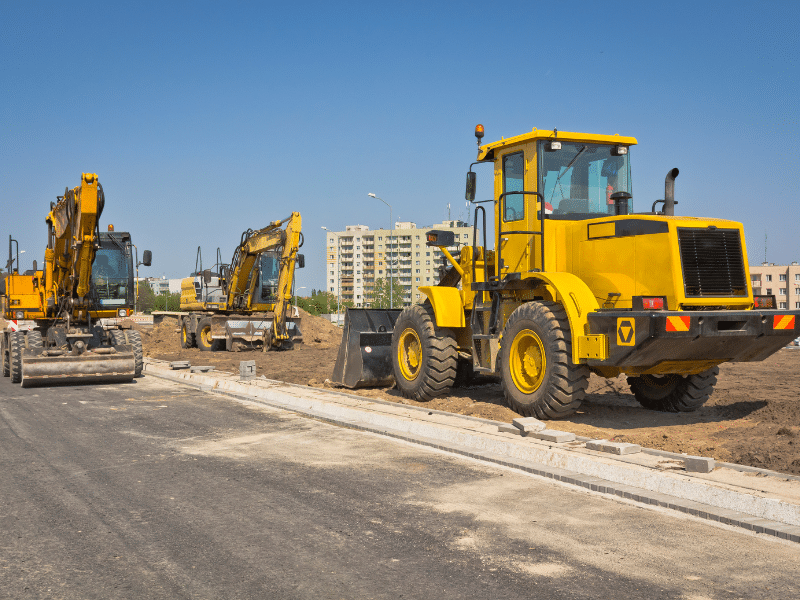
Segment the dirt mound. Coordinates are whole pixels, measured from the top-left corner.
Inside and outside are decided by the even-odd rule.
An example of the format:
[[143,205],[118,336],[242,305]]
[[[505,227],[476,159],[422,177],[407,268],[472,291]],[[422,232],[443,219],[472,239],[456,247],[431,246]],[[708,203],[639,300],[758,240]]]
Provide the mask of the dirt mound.
[[338,347],[341,341],[342,333],[342,329],[324,318],[312,315],[300,308],[298,308],[301,317],[300,328],[303,336],[304,344],[322,348]]

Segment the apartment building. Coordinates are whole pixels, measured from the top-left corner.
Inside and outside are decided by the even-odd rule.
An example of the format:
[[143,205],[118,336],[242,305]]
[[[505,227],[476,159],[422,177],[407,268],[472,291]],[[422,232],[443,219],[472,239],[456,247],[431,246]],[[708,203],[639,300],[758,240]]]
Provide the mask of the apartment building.
[[774,295],[777,303],[777,307],[781,309],[800,309],[800,265],[795,261],[788,265],[781,265],[765,262],[760,265],[749,267],[753,292],[757,295]]
[[457,245],[447,249],[453,252],[471,243],[472,228],[462,221],[452,220],[419,229],[414,222],[396,222],[393,230],[380,229],[372,230],[363,225],[349,225],[341,232],[328,231],[326,235],[326,290],[341,297],[342,302],[351,301],[355,307],[367,307],[376,279],[397,280],[403,288],[403,298],[393,300],[396,307],[407,306],[420,300],[419,286],[434,285],[439,281],[438,267],[442,265],[445,258],[440,249],[426,246],[425,232],[432,229],[453,230]]

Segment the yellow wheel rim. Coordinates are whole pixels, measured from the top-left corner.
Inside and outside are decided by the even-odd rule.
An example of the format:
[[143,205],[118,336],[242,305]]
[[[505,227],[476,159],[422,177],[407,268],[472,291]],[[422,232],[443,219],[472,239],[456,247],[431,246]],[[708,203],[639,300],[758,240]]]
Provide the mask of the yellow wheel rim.
[[213,342],[211,335],[211,329],[209,325],[208,327],[204,327],[201,331],[201,338],[203,342],[204,346],[210,346]]
[[544,346],[538,335],[530,329],[521,330],[515,337],[510,348],[510,373],[515,386],[522,392],[528,394],[535,392],[543,383],[546,367],[546,356]]
[[409,328],[403,331],[400,335],[398,347],[398,356],[397,357],[402,376],[407,380],[413,380],[419,375],[420,371],[422,356],[422,349],[420,340],[416,330]]
[[185,346],[188,340],[188,336],[187,331],[185,325],[182,329],[181,333],[182,335],[182,340]]

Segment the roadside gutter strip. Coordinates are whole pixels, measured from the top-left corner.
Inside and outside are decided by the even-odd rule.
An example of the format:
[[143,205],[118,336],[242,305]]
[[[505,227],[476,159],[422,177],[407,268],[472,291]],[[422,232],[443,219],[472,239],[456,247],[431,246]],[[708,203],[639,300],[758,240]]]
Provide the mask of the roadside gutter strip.
[[[708,477],[665,471],[655,467],[655,461],[666,453],[617,456],[586,450],[583,444],[562,445],[498,431],[500,423],[400,404],[375,400],[339,392],[263,379],[252,379],[244,383],[221,373],[202,374],[170,370],[166,364],[146,359],[145,374],[186,384],[201,390],[229,394],[349,427],[389,436],[517,469],[598,492],[675,510],[703,518],[800,543],[800,505],[766,496],[764,492],[719,482],[709,481]],[[668,454],[679,461],[681,455]],[[636,464],[649,460],[651,464]]]

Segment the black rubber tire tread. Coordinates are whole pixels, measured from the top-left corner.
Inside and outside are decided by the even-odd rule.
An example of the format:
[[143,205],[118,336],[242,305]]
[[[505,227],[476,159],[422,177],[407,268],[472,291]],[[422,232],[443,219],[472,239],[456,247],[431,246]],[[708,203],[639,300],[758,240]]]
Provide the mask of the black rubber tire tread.
[[196,337],[195,332],[190,330],[190,319],[185,317],[182,321],[180,334],[181,346],[183,348],[191,348],[196,347]]
[[5,346],[5,340],[6,336],[4,334],[0,334],[0,354],[2,354],[3,368],[3,377],[10,377],[10,369],[8,349]]
[[[585,396],[589,381],[590,371],[585,365],[572,364],[572,342],[569,323],[565,310],[558,303],[541,301],[523,304],[512,313],[504,329],[501,348],[498,359],[501,384],[507,406],[521,415],[541,419],[556,419],[570,416],[578,410]],[[544,347],[546,362],[544,379],[538,389],[528,395],[517,388],[511,376],[509,354],[515,336],[523,329],[530,329],[540,337]]]
[[709,399],[717,382],[719,367],[715,367],[698,374],[684,376],[675,374],[666,375],[658,377],[653,375],[635,376],[628,376],[627,381],[636,399],[644,408],[664,412],[691,412],[697,410]]
[[114,346],[123,345],[131,345],[134,356],[134,377],[141,377],[143,370],[143,350],[141,336],[139,332],[131,329],[132,330],[113,330],[110,332]]
[[212,340],[211,345],[206,345],[203,340],[201,333],[206,326],[211,327],[211,318],[207,317],[200,320],[197,327],[195,337],[197,347],[201,350],[206,351],[217,351],[220,347],[220,340]]
[[[404,308],[396,321],[392,336],[392,361],[397,387],[401,394],[407,398],[422,402],[447,394],[455,382],[458,358],[457,347],[454,333],[449,329],[436,326],[432,305],[425,303]],[[420,374],[413,380],[408,380],[403,377],[398,362],[398,347],[401,333],[409,327],[413,328],[419,337],[421,346]]]
[[12,383],[21,383],[22,379],[22,350],[24,346],[24,332],[11,332],[9,335],[9,370]]

